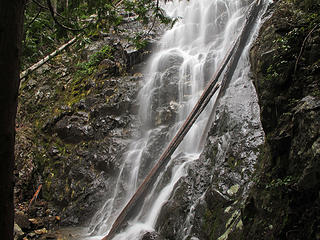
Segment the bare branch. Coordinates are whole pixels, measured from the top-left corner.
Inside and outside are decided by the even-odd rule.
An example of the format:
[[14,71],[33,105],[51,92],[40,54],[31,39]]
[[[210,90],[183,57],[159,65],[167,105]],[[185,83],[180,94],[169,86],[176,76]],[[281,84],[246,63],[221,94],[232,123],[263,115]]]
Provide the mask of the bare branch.
[[298,65],[299,62],[305,47],[306,43],[308,39],[311,35],[320,25],[320,24],[317,24],[317,25],[313,27],[311,31],[308,33],[303,42],[300,50],[299,54],[295,63],[294,71],[294,75],[295,77],[296,73]]
[[39,11],[38,12],[34,18],[32,20],[27,26],[26,28],[29,28],[38,17],[40,14],[42,9],[43,8],[39,7]]
[[52,4],[50,0],[47,0],[47,5],[48,3],[49,10],[54,21],[57,25],[66,30],[74,32],[82,31],[84,29],[86,28],[79,29],[76,29],[68,27],[60,23],[57,19],[55,15],[54,8],[53,10]]
[[[43,5],[37,1],[36,0],[32,0],[32,2],[33,2],[41,8],[47,10],[49,10],[49,8]],[[66,19],[65,17],[55,11],[54,10],[54,14],[55,14],[60,17]]]

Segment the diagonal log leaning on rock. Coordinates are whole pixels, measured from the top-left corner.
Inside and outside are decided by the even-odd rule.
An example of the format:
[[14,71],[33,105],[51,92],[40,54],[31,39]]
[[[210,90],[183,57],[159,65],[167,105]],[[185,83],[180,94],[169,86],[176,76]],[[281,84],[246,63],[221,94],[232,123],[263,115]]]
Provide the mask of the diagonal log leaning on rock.
[[[225,57],[203,92],[200,98],[184,123],[166,149],[160,157],[160,158],[156,164],[149,173],[130,200],[121,212],[113,224],[111,229],[108,234],[101,240],[111,240],[120,229],[122,225],[126,223],[133,215],[136,209],[142,206],[144,197],[147,194],[158,175],[163,169],[169,161],[171,156],[179,145],[189,130],[210,101],[213,95],[220,89],[217,100],[222,96],[234,72],[243,50],[246,45],[255,21],[256,20],[261,9],[263,0],[256,0],[252,5],[249,11],[249,13],[243,28],[240,33],[240,34],[232,46],[227,53]],[[229,63],[228,67],[223,78],[219,83],[218,81],[228,63]]]

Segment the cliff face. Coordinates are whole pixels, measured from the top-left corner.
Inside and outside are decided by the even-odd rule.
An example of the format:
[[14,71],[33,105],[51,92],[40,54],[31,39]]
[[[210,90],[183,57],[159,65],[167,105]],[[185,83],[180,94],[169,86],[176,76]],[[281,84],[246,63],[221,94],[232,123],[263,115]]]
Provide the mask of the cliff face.
[[244,225],[244,239],[320,239],[320,199],[319,195],[320,185],[320,68],[320,6],[319,1],[292,1],[284,0],[275,2],[272,6],[272,16],[263,24],[258,38],[251,51],[251,60],[255,86],[257,90],[261,112],[261,119],[266,136],[257,171],[258,180],[250,195],[242,212],[242,217]]
[[[270,17],[263,24],[258,37],[251,51],[251,68],[254,83],[259,99],[252,95],[246,106],[256,114],[259,100],[263,132],[259,121],[252,121],[250,113],[227,105],[221,107],[209,132],[205,148],[198,161],[191,165],[187,176],[180,179],[171,197],[163,207],[157,223],[156,231],[165,239],[181,239],[187,234],[203,239],[320,239],[320,162],[320,25],[320,6],[317,0],[302,1],[280,0],[274,2],[269,9]],[[132,135],[137,134],[135,112],[138,107],[135,100],[142,74],[132,74],[127,71],[143,53],[126,51],[118,39],[103,38],[80,53],[76,48],[54,60],[51,67],[42,68],[21,86],[17,131],[16,202],[28,201],[40,183],[44,185],[40,198],[48,201],[57,208],[57,213],[66,224],[80,224],[90,219],[103,198],[110,192],[121,161],[119,157],[126,149],[127,141]],[[252,83],[244,82],[241,94],[246,95],[254,93]],[[232,115],[233,112],[241,112],[242,116]],[[171,119],[171,115],[165,115],[162,119]],[[224,156],[221,149],[228,150]],[[87,61],[87,65],[80,64]]]
[[[241,121],[234,119],[228,110],[230,105],[217,113],[217,119],[209,131],[205,149],[198,162],[190,169],[188,177],[182,179],[160,215],[157,230],[167,239],[180,239],[187,232],[200,239],[320,239],[320,191],[320,50],[320,6],[319,1],[295,1],[284,0],[271,3],[258,36],[250,52],[252,77],[258,96],[263,130],[265,134],[265,142],[260,146],[261,136],[258,123],[250,131],[253,136],[239,136],[239,129],[248,124],[244,117]],[[224,142],[230,142],[225,156],[218,153]],[[259,159],[241,158],[247,152],[256,152]],[[247,146],[245,138],[257,142],[248,149],[241,146]],[[187,224],[184,219],[188,219]]]
[[[297,2],[287,1],[278,1],[271,4],[259,34],[251,50],[251,67],[253,82],[257,91],[264,134],[260,130],[260,124],[242,115],[240,120],[231,113],[236,112],[246,113],[238,104],[233,105],[222,99],[216,118],[208,134],[205,148],[200,158],[190,168],[187,176],[180,179],[172,195],[161,211],[156,227],[157,232],[165,239],[182,239],[187,235],[187,239],[300,239],[319,239],[319,203],[320,115],[319,74],[320,55],[318,50],[320,46],[319,29],[319,4],[314,1]],[[242,83],[246,90],[235,91],[234,98],[242,94],[249,96],[250,83]],[[249,131],[241,131],[249,125]],[[231,83],[228,91],[233,91]],[[253,96],[251,106],[255,105]],[[241,106],[247,104],[242,102]]]
[[[126,47],[127,43],[114,36],[101,36],[85,46],[79,42],[31,75],[21,84],[17,120],[16,171],[16,180],[15,195],[17,210],[19,204],[30,200],[38,186],[43,185],[38,199],[44,200],[56,209],[56,213],[64,224],[81,224],[89,221],[101,204],[101,200],[113,190],[113,181],[117,173],[121,160],[120,156],[126,149],[127,141],[135,132],[135,113],[138,107],[136,99],[142,74],[135,70],[131,74],[132,66],[138,63],[147,56],[149,49],[133,51]],[[34,215],[33,217],[45,217],[47,214]]]

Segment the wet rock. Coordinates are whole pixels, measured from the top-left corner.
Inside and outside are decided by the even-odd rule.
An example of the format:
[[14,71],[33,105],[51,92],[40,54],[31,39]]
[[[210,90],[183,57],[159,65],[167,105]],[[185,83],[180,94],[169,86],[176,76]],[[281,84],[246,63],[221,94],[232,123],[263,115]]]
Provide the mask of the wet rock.
[[[176,185],[176,189],[173,194],[163,207],[158,218],[156,225],[157,230],[165,239],[182,239],[186,236],[191,237],[197,237],[200,239],[207,239],[202,228],[203,220],[203,216],[205,209],[202,204],[203,200],[203,195],[209,183],[209,169],[205,161],[195,161],[190,167],[187,176],[180,179]],[[163,184],[170,180],[171,176],[163,176]],[[179,158],[174,160],[183,161],[183,155]],[[196,214],[198,211],[199,215]]]
[[141,240],[164,240],[164,238],[163,238],[158,234],[155,232],[148,232],[143,235]]
[[207,138],[198,140],[204,144],[204,149],[198,160],[191,164],[189,174],[176,184],[174,192],[162,209],[156,227],[157,231],[164,237],[170,239],[226,239],[230,235],[238,236],[241,231],[241,207],[252,184],[252,179],[259,156],[259,147],[264,143],[264,135],[259,118],[259,108],[255,90],[249,79],[244,77],[230,82],[226,95],[220,99],[216,111],[216,116],[210,128]]
[[[151,43],[143,49],[138,50],[133,48],[131,43],[114,35],[105,36],[101,34],[81,51],[81,59],[88,62],[91,57],[105,47],[110,46],[111,58],[104,56],[101,62],[99,57],[95,66],[90,66],[90,72],[82,71],[76,66],[70,64],[78,61],[79,50],[71,47],[69,54],[62,53],[58,68],[47,66],[41,70],[26,83],[20,96],[21,107],[17,121],[20,126],[28,126],[21,128],[21,134],[24,138],[19,137],[17,151],[19,166],[16,172],[17,176],[20,181],[16,193],[29,199],[30,195],[39,184],[43,184],[42,193],[38,196],[45,199],[55,206],[56,211],[48,211],[48,206],[35,206],[30,210],[29,219],[33,219],[30,225],[33,230],[45,228],[49,231],[61,224],[69,225],[82,224],[92,217],[106,197],[112,193],[114,186],[114,178],[121,163],[121,156],[128,144],[127,139],[138,132],[134,114],[139,107],[136,98],[142,78],[142,73],[131,76],[126,71],[134,67],[133,65],[145,59],[151,51]],[[29,232],[29,238],[36,238],[37,234]],[[27,129],[30,133],[27,137],[24,129]],[[23,142],[27,139],[29,146]],[[22,170],[24,166],[29,169]],[[62,219],[57,220],[57,216]]]
[[224,208],[231,204],[232,201],[226,196],[213,187],[212,187],[206,192],[205,196],[205,200],[207,203],[209,208],[212,209],[216,208],[217,207],[216,204],[220,204],[222,209],[223,208]]
[[39,229],[34,231],[36,233],[34,234],[41,235],[48,233],[47,229],[45,228],[41,228],[43,229]]
[[216,56],[215,58],[216,53],[213,51],[211,51],[207,56],[207,58],[203,67],[203,73],[205,81],[205,82],[209,82],[214,73],[214,67],[216,63]]
[[62,140],[69,143],[76,143],[93,138],[93,130],[91,126],[88,122],[88,114],[87,114],[83,112],[79,112],[71,116],[66,116],[57,122],[54,128],[55,131]]
[[30,223],[28,219],[28,216],[22,211],[19,211],[15,212],[15,222],[21,229],[25,230],[30,229]]
[[154,45],[152,42],[148,42],[146,47],[141,49],[138,49],[132,46],[125,49],[126,62],[127,66],[129,69],[135,65],[145,61],[150,54],[152,47]]
[[155,124],[156,126],[161,125],[169,125],[173,124],[174,120],[176,119],[177,113],[181,106],[177,104],[179,96],[178,92],[179,84],[179,68],[174,66],[165,70],[162,74],[158,74],[155,79],[155,83],[158,87],[154,90],[151,97],[152,105],[152,111],[151,122]]
[[114,169],[114,161],[113,163],[112,159],[109,159],[105,156],[101,156],[99,157],[95,157],[94,159],[94,163],[97,170],[106,172],[107,173],[111,173]]
[[178,110],[179,109],[179,105],[175,104],[175,102],[171,101],[169,105],[169,106],[160,107],[156,109],[155,114],[155,124],[156,126],[165,125],[169,125],[173,124],[176,119]]
[[168,128],[164,126],[155,129],[151,132],[146,146],[142,156],[141,159],[140,167],[141,171],[139,171],[139,179],[143,179],[145,176],[151,169],[156,160],[159,158],[168,140]]
[[32,232],[27,234],[27,240],[28,238],[33,239],[35,236],[36,238],[36,233]]
[[180,56],[179,52],[175,51],[177,50],[173,50],[169,52],[165,55],[162,55],[160,59],[159,60],[158,70],[159,72],[163,72],[170,68],[174,66],[180,66],[184,60],[182,56]]
[[184,220],[182,216],[181,215],[181,211],[182,213],[184,209],[181,207],[177,201],[168,201],[163,207],[161,211],[161,214],[157,222],[157,229],[160,233],[166,239],[173,239],[177,237],[178,236],[179,224],[180,226],[183,224]]
[[[24,202],[19,204],[20,211],[16,211],[15,217],[15,221],[17,220],[24,227],[22,228],[24,233],[21,237],[15,238],[20,240],[23,239],[50,239],[46,236],[49,230],[54,230],[58,228],[60,224],[60,217],[56,215],[56,210],[48,205],[48,203],[44,201],[40,201],[38,198],[38,201],[33,203],[29,208],[29,202]],[[18,229],[15,227],[16,231]]]
[[[243,223],[244,235],[248,238],[259,236],[260,239],[316,239],[319,233],[317,228],[309,227],[314,224],[318,225],[319,208],[314,206],[319,206],[319,158],[314,147],[318,145],[320,123],[319,102],[319,72],[313,70],[317,62],[316,57],[318,53],[314,52],[313,44],[318,44],[318,34],[309,37],[296,69],[294,69],[297,60],[289,57],[300,52],[306,34],[310,32],[313,26],[308,17],[313,11],[317,16],[320,8],[311,1],[302,1],[298,3],[287,1],[277,1],[273,7],[274,11],[271,17],[263,25],[256,43],[251,52],[254,77],[261,107],[261,120],[267,137],[266,142],[262,149],[263,153],[258,168],[256,185],[251,191],[243,212]],[[296,27],[300,24],[306,25],[308,29]],[[313,4],[307,12],[305,7]],[[265,55],[271,49],[273,50]]]
[[32,225],[33,228],[39,228],[44,226],[44,223],[42,218],[38,217],[39,218],[30,218],[29,220]]
[[119,69],[116,63],[113,61],[109,59],[105,59],[101,61],[98,67],[99,70],[98,71],[95,75],[95,78],[100,79],[105,79],[109,77],[114,76],[119,74]]
[[18,224],[14,223],[14,240],[21,240],[25,234],[19,226]]
[[123,102],[124,103],[101,104],[100,104],[94,108],[91,112],[91,116],[94,117],[101,116],[116,115],[120,115],[124,113],[129,107],[127,103]]
[[42,132],[43,131],[46,133],[53,133],[54,127],[58,121],[60,121],[63,117],[67,116],[71,116],[72,114],[71,108],[70,110],[68,107],[67,111],[64,111],[60,114],[49,119],[47,119],[42,128]]

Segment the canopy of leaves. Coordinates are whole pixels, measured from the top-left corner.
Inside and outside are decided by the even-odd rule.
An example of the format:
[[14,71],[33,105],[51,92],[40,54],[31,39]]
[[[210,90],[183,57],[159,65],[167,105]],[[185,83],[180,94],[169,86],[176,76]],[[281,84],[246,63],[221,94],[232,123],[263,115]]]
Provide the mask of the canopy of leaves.
[[37,61],[52,51],[58,46],[80,33],[83,38],[93,38],[97,36],[101,33],[120,33],[126,31],[133,31],[120,26],[126,23],[128,19],[139,22],[143,27],[134,30],[134,34],[130,35],[129,39],[139,47],[143,46],[144,40],[152,29],[156,21],[167,24],[171,23],[172,21],[159,6],[159,1],[151,0],[54,0],[29,0],[26,7],[25,14],[25,22],[24,26],[25,32],[22,65],[23,68]]

